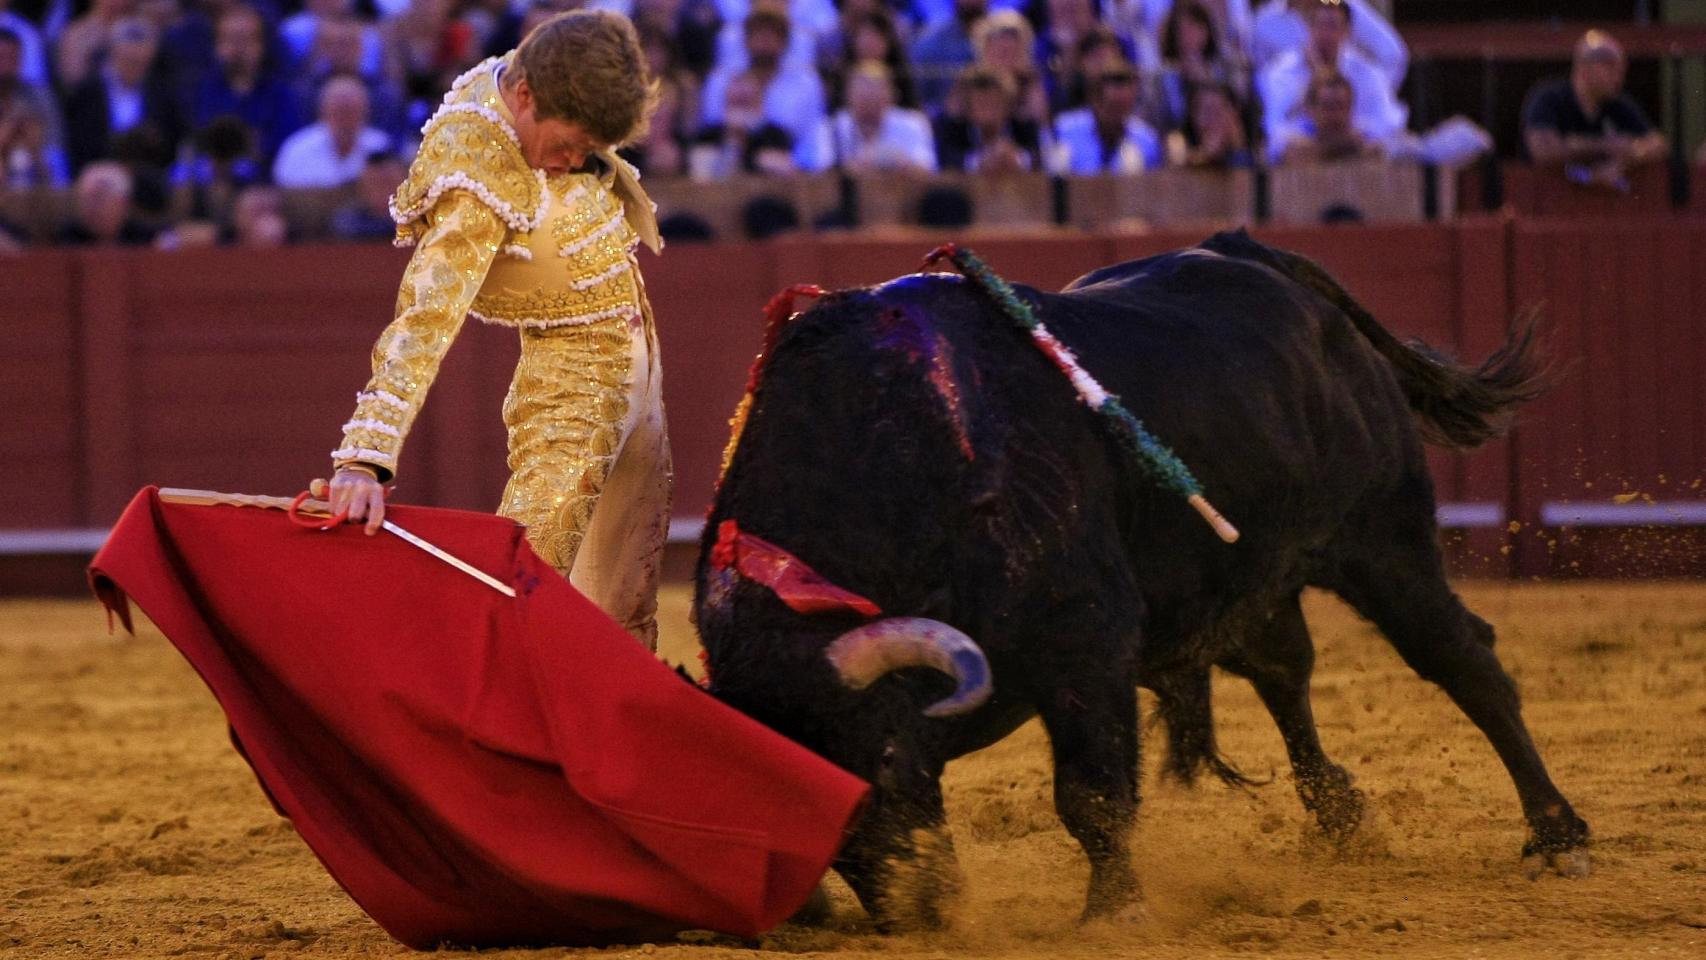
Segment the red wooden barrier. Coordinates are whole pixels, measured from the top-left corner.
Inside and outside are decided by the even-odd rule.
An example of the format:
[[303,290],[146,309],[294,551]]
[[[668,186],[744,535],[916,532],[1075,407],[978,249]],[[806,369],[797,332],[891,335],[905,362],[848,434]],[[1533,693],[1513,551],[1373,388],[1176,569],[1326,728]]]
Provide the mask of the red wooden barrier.
[[[368,370],[368,349],[389,317],[404,254],[384,247],[299,247],[279,251],[43,252],[0,263],[9,349],[0,360],[0,394],[9,414],[0,434],[9,480],[0,486],[1,528],[105,527],[138,486],[150,482],[284,493],[321,473]],[[1455,569],[1479,574],[1534,573],[1654,574],[1706,570],[1706,548],[1673,530],[1609,554],[1624,529],[1558,532],[1557,503],[1613,507],[1620,492],[1700,506],[1706,445],[1706,357],[1695,322],[1706,298],[1706,222],[1681,217],[1639,223],[1487,220],[1448,225],[1263,230],[1259,237],[1317,258],[1387,327],[1477,362],[1497,347],[1515,310],[1541,304],[1565,375],[1558,390],[1523,414],[1516,439],[1469,455],[1430,453],[1440,500],[1475,505],[1477,525],[1447,541]],[[760,340],[762,304],[786,284],[814,282],[830,288],[879,281],[911,271],[941,237],[908,231],[882,237],[800,238],[761,244],[681,245],[643,263],[658,318],[677,467],[676,516],[687,521],[702,517],[728,433],[727,423]],[[500,404],[517,354],[515,332],[468,323],[453,350],[404,454],[401,497],[410,501],[492,510],[506,474]],[[968,241],[1006,277],[1055,289],[1089,269],[1195,242],[1200,234],[1095,235],[1052,232],[978,235]]]
[[1633,576],[1706,572],[1706,542],[1695,528],[1666,521],[1688,519],[1706,500],[1706,360],[1698,321],[1706,302],[1706,225],[1674,220],[1583,225],[1562,221],[1518,222],[1511,254],[1516,299],[1521,303],[1542,302],[1555,357],[1561,361],[1557,388],[1533,406],[1517,435],[1517,467],[1524,481],[1513,490],[1514,509],[1528,528],[1519,539],[1521,572],[1538,575]]

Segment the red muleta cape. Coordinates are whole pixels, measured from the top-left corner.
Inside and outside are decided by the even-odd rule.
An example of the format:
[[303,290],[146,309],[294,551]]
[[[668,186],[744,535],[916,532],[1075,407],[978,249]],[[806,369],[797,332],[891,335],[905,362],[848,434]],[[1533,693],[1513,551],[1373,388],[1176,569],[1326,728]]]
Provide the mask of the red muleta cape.
[[130,626],[126,597],[134,600],[199,672],[227,713],[234,740],[272,800],[344,889],[392,936],[410,946],[610,943],[654,938],[693,927],[752,937],[784,920],[807,899],[832,859],[867,789],[865,783],[695,688],[647,651],[531,552],[520,527],[503,517],[396,505],[387,518],[516,588],[513,601],[390,534],[367,537],[356,526],[321,532],[296,528],[280,510],[167,504],[149,487],[135,498],[90,567],[101,600]]

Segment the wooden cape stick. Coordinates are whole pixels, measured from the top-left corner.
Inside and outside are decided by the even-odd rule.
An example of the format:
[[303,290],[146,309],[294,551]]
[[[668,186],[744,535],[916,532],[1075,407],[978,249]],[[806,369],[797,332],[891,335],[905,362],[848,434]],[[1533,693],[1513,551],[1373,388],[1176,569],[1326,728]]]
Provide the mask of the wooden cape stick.
[[[160,488],[158,497],[165,502],[202,506],[226,506],[289,510],[295,505],[298,512],[329,516],[333,515],[330,504],[323,500],[309,499],[297,505],[292,498],[220,492],[180,488]],[[400,527],[387,519],[381,528],[512,599],[516,596],[513,588],[463,560]],[[316,481],[312,488],[315,494],[324,495],[324,481]]]

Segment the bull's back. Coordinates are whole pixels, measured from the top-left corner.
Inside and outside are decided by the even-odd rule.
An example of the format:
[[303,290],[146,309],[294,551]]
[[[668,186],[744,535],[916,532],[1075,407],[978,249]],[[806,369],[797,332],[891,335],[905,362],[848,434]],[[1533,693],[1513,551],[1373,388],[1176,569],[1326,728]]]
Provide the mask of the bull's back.
[[1272,526],[1293,534],[1302,528],[1331,526],[1346,507],[1373,487],[1398,484],[1421,458],[1420,442],[1392,371],[1338,309],[1262,264],[1197,249],[1099,270],[1060,294],[1046,297],[1051,329],[1076,352],[1086,367],[1194,470],[1212,500],[1245,528]]

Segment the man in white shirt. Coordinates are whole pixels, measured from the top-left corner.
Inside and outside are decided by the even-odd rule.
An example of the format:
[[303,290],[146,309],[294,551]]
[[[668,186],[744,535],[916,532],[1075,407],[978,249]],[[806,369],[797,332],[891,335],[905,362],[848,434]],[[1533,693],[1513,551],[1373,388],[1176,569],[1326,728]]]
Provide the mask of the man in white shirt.
[[846,87],[847,107],[836,114],[829,125],[833,154],[839,167],[850,172],[904,170],[935,172],[937,165],[932,129],[928,120],[920,111],[896,108],[893,78],[887,67],[879,62],[865,61],[850,69]]
[[720,63],[707,78],[702,94],[701,122],[708,127],[722,124],[729,83],[737,75],[748,71],[763,85],[763,118],[787,131],[794,141],[794,157],[797,167],[807,172],[817,172],[827,168],[832,159],[821,149],[824,140],[820,129],[826,118],[825,94],[815,69],[790,68],[784,61],[791,29],[787,16],[774,6],[758,5],[744,22],[746,56],[744,64]]
[[1088,107],[1061,113],[1055,123],[1055,142],[1050,158],[1051,172],[1064,175],[1092,175],[1108,173],[1133,174],[1160,167],[1163,162],[1161,140],[1155,130],[1137,116],[1139,85],[1137,73],[1128,65],[1106,69],[1087,80]]
[[391,149],[390,136],[368,126],[369,102],[365,86],[355,77],[339,76],[328,81],[321,89],[317,122],[297,131],[284,141],[274,166],[274,182],[285,188],[333,188],[356,181],[366,166],[369,156]]
[[[1256,11],[1251,29],[1250,50],[1251,62],[1258,74],[1274,63],[1285,53],[1306,48],[1309,36],[1309,14],[1322,0],[1268,0]],[[1379,69],[1395,92],[1400,87],[1406,71],[1409,55],[1407,46],[1398,32],[1367,0],[1343,0],[1349,10],[1350,24],[1349,45]]]
[[1277,158],[1278,152],[1299,134],[1305,100],[1314,75],[1324,68],[1336,69],[1350,85],[1354,95],[1353,119],[1356,129],[1365,139],[1382,146],[1391,144],[1404,134],[1408,118],[1408,108],[1398,100],[1385,72],[1347,42],[1355,19],[1347,0],[1309,0],[1308,41],[1302,49],[1287,51],[1258,75],[1258,89],[1263,107],[1263,124],[1270,156]]

